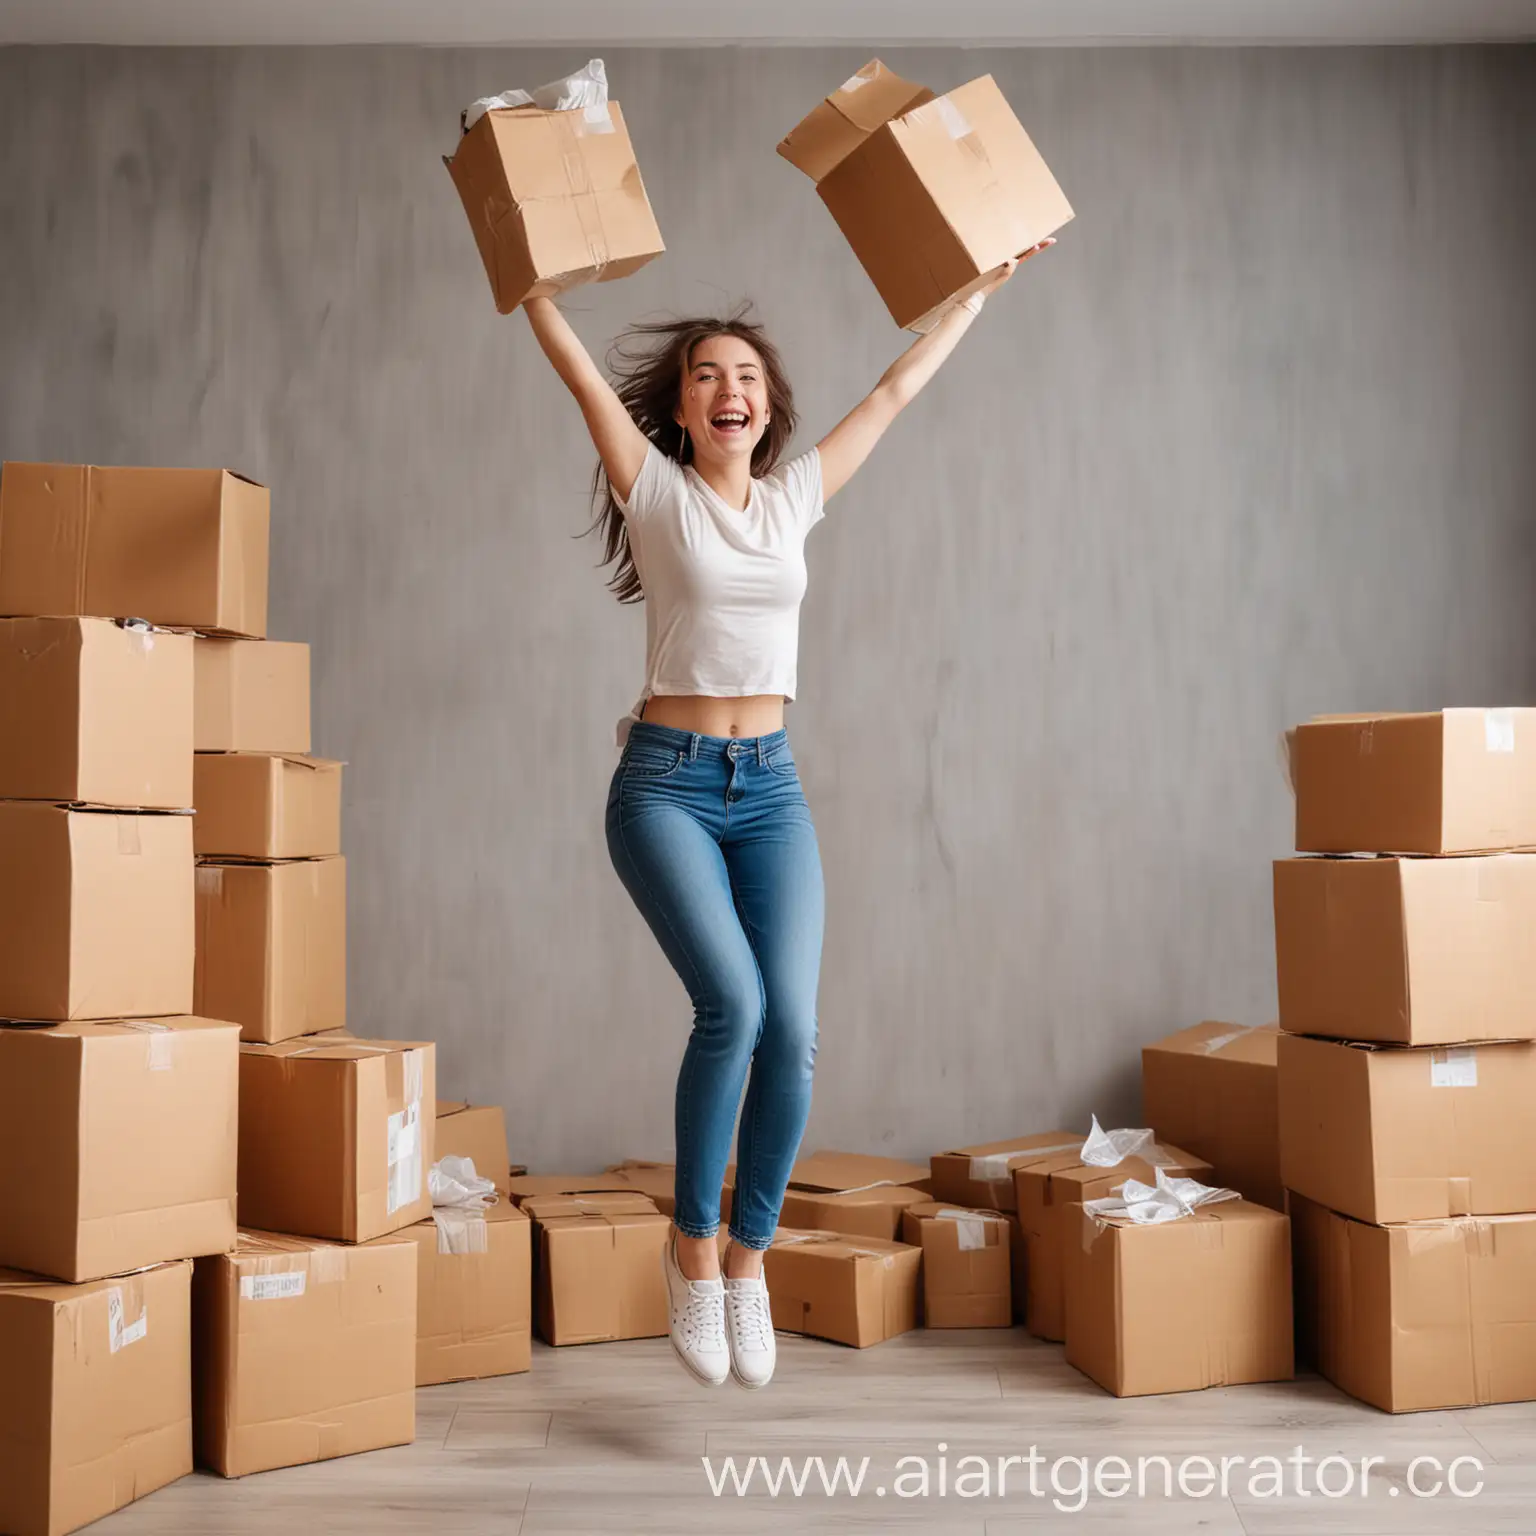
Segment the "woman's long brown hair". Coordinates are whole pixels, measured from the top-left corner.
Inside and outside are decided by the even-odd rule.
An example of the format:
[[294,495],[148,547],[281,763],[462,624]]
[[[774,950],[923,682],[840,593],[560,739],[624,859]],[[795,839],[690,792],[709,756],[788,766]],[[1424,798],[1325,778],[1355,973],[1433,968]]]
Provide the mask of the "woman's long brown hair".
[[[718,336],[732,336],[750,345],[761,359],[768,397],[769,422],[753,451],[750,470],[755,478],[772,472],[793,435],[796,423],[792,393],[780,356],[760,325],[749,320],[750,305],[743,305],[724,319],[698,317],[643,323],[633,327],[616,340],[608,358],[615,390],[638,427],[657,450],[683,465],[691,460],[691,440],[675,420],[685,368],[698,344]],[[594,519],[587,532],[602,528],[605,550],[601,564],[616,566],[608,585],[620,602],[642,601],[644,595],[631,551],[623,515],[600,461],[593,476]]]

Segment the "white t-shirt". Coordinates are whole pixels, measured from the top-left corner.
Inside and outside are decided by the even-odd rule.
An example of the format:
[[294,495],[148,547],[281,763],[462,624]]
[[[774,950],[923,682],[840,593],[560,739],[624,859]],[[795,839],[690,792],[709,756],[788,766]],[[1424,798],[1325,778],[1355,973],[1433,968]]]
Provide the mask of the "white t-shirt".
[[791,701],[796,691],[799,610],[808,580],[803,549],[806,534],[824,515],[820,458],[814,448],[752,482],[747,509],[738,511],[723,500],[691,466],[682,466],[651,444],[627,501],[616,499],[624,515],[631,552],[644,593],[647,622],[646,682],[640,701],[619,726],[620,745],[651,695],[741,696],[779,694]]

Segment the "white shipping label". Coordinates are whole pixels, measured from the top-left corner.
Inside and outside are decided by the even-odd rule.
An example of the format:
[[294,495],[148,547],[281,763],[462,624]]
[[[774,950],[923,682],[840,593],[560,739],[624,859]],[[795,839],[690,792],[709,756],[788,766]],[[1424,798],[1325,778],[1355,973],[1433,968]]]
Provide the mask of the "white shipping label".
[[1432,1086],[1438,1088],[1475,1088],[1478,1084],[1476,1053],[1473,1047],[1457,1047],[1431,1052],[1431,1074]]
[[125,1321],[125,1306],[122,1288],[113,1286],[108,1293],[108,1320],[110,1353],[116,1354],[122,1348],[143,1339],[147,1333],[147,1306],[140,1314],[138,1318],[130,1322]]
[[387,1211],[390,1216],[422,1198],[424,1171],[422,1158],[421,1115],[421,1099],[412,1099],[402,1111],[388,1118],[388,1157]]
[[1512,712],[1505,710],[1489,710],[1484,712],[1485,736],[1485,748],[1488,753],[1515,753],[1515,721]]
[[262,1275],[246,1275],[241,1277],[240,1292],[242,1299],[257,1301],[293,1298],[303,1296],[306,1290],[307,1274],[303,1269],[291,1272]]

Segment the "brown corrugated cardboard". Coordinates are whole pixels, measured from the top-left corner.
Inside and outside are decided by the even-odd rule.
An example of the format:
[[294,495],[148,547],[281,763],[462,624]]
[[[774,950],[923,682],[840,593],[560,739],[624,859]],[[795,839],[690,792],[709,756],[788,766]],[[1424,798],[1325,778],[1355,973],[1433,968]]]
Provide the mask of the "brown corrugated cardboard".
[[552,1346],[663,1336],[668,1333],[668,1301],[660,1264],[671,1221],[639,1192],[594,1192],[583,1195],[548,1195],[528,1197],[522,1205],[535,1224],[536,1320],[541,1337]]
[[600,108],[547,112],[531,106],[487,111],[463,137],[452,159],[444,158],[468,216],[499,313],[510,314],[528,297],[553,295],[585,282],[606,281],[633,273],[664,250],[622,114],[616,101]]
[[1187,1149],[1211,1164],[1215,1183],[1238,1191],[1253,1202],[1283,1210],[1283,1190],[1280,1178],[1276,1058],[1278,1026],[1253,1027],[1206,1021],[1178,1032],[1142,1050],[1143,1103],[1145,1120],[1161,1140]]
[[341,763],[299,755],[235,753],[198,753],[194,760],[194,850],[200,857],[275,860],[332,856],[341,852]]
[[439,1101],[436,1106],[436,1143],[435,1160],[439,1161],[448,1156],[461,1156],[471,1159],[479,1177],[490,1179],[502,1197],[510,1197],[510,1164],[503,1109],[499,1106],[474,1106],[465,1101]]
[[1297,1313],[1310,1319],[1320,1372],[1343,1390],[1390,1413],[1536,1400],[1536,1214],[1466,1217],[1385,1226],[1371,1225],[1332,1211],[1292,1193],[1292,1220],[1296,1223]]
[[136,618],[167,627],[261,637],[266,631],[270,493],[265,488],[228,470],[108,467],[8,462],[0,473],[0,615]]
[[0,1018],[55,1021],[179,1015],[193,1012],[194,895],[191,817],[171,814],[126,814],[65,808],[40,802],[0,801]]
[[240,1222],[243,1226],[351,1242],[365,1241],[425,1219],[432,1212],[426,1174],[435,1160],[435,1047],[430,1043],[355,1039],[340,1033],[273,1044],[245,1044],[241,1046],[238,1185]]
[[105,620],[73,617],[0,620],[0,799],[30,799],[132,808],[186,809],[192,805],[192,638],[183,635],[125,627]]
[[650,1199],[664,1215],[671,1216],[675,1208],[675,1164],[638,1159],[628,1159],[612,1166],[606,1171],[621,1177],[632,1187]]
[[196,1453],[198,1462],[228,1478],[402,1444],[414,1439],[417,1260],[416,1246],[401,1234],[347,1248],[261,1232],[242,1232],[234,1253],[198,1261],[194,1284]]
[[930,1328],[1010,1327],[1013,1319],[1009,1219],[1004,1213],[967,1211],[938,1201],[908,1206],[901,1214],[901,1240],[922,1250],[923,1324]]
[[545,1196],[562,1196],[587,1193],[607,1193],[630,1194],[637,1192],[635,1184],[623,1173],[609,1173],[574,1175],[513,1175],[509,1181],[509,1193],[514,1203],[524,1207],[529,1199]]
[[998,266],[1037,245],[1074,216],[1059,186],[989,74],[936,98],[885,70],[876,59],[819,106],[779,144],[779,153],[815,178],[819,193],[899,326],[923,329],[941,309],[979,289]]
[[849,1237],[829,1232],[796,1231],[781,1225],[763,1259],[774,1329],[819,1337],[861,1348],[877,1344],[917,1327],[922,1249],[873,1237]]
[[197,637],[194,649],[194,742],[196,751],[306,755],[311,747],[310,649],[306,643]]
[[1281,1158],[1286,1187],[1338,1211],[1372,1223],[1536,1211],[1536,1122],[1529,1110],[1536,1101],[1536,1042],[1511,1042],[1447,1048],[1376,1047],[1287,1035],[1279,1043]]
[[822,1149],[794,1161],[788,1183],[797,1189],[834,1193],[845,1193],[898,1185],[926,1191],[929,1181],[929,1169],[921,1164],[882,1156]]
[[1205,1184],[1214,1181],[1210,1163],[1179,1147],[1156,1143],[1145,1156],[1128,1157],[1110,1168],[1082,1164],[1076,1152],[1057,1153],[1015,1167],[1013,1174],[1017,1208],[1028,1251],[1028,1295],[1026,1326],[1039,1337],[1058,1342],[1066,1337],[1065,1280],[1068,1250],[1079,1236],[1081,1208],[1085,1201],[1105,1197],[1129,1179],[1154,1185],[1158,1166],[1174,1177],[1191,1177]]
[[1300,851],[1321,853],[1383,852],[1437,855],[1536,846],[1536,709],[1457,709],[1428,713],[1323,717],[1298,727],[1290,736],[1291,772],[1296,795],[1296,846]]
[[930,1201],[927,1190],[895,1185],[881,1185],[870,1189],[827,1193],[789,1187],[781,1205],[780,1224],[800,1230],[826,1230],[852,1236],[870,1236],[894,1241],[899,1237],[904,1209]]
[[420,1386],[518,1373],[530,1369],[531,1295],[530,1219],[520,1208],[500,1202],[480,1213],[436,1212],[433,1219],[410,1227],[405,1234],[416,1242],[418,1257],[416,1384]]
[[1079,1210],[1068,1251],[1070,1268],[1066,1307],[1066,1360],[1116,1396],[1133,1396],[1291,1379],[1294,1371],[1289,1221],[1283,1213],[1238,1199],[1201,1207],[1191,1215],[1154,1225],[1137,1225],[1125,1218],[1098,1218]]
[[183,1017],[114,1024],[68,1024],[42,1028],[0,1027],[0,1264],[76,1283],[165,1261],[225,1251],[235,1240],[238,1031],[233,1024]]
[[1006,1211],[1017,1210],[1012,1170],[1029,1162],[1082,1148],[1084,1135],[1059,1129],[967,1146],[931,1155],[929,1188],[934,1199],[967,1208]]
[[4,1391],[0,1393],[0,1528],[10,1536],[64,1536],[178,1479],[192,1470],[190,1327],[191,1262],[179,1261],[127,1276],[77,1286],[56,1284],[0,1269],[0,1361],[4,1361]]
[[1008,1223],[1010,1251],[1010,1276],[1014,1321],[1020,1323],[1026,1322],[1028,1306],[1028,1272],[1027,1239],[1016,1211],[1000,1213]]
[[1406,1044],[1451,1044],[1480,1039],[1536,1038],[1536,943],[1536,853],[1444,858],[1303,858],[1278,861],[1273,869],[1280,1027],[1294,1033]]
[[203,862],[196,869],[197,946],[196,951],[196,1012],[238,1022],[244,1039],[272,1043],[342,1027],[346,1020],[346,864],[342,857],[269,864]]

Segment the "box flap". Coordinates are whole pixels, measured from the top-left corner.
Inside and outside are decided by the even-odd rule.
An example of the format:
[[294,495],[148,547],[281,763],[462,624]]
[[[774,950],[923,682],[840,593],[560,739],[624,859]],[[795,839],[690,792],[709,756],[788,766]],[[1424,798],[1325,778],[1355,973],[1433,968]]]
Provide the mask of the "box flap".
[[818,182],[880,126],[913,107],[934,99],[933,91],[905,80],[874,58],[808,114],[777,146],[777,153]]

